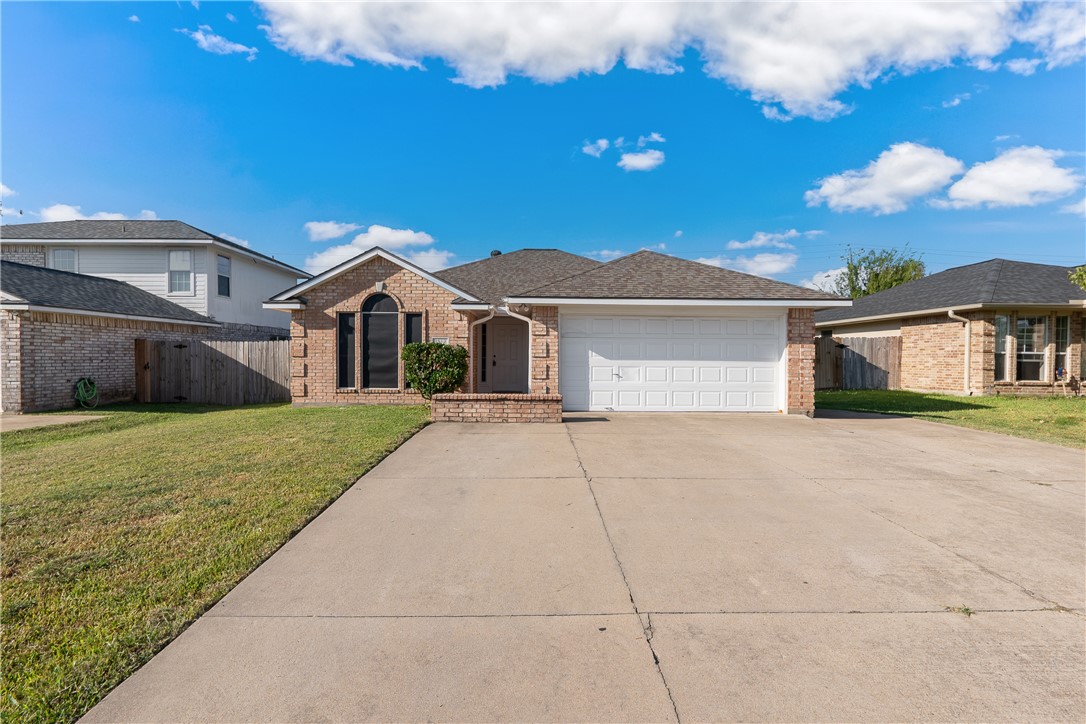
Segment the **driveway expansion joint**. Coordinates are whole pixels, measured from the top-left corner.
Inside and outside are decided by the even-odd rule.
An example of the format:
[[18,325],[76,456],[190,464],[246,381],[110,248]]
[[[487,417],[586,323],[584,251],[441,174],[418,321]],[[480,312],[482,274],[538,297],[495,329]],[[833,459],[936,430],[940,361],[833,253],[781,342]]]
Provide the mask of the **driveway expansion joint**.
[[582,471],[604,533],[620,575],[626,588],[633,610],[642,626],[644,637],[655,666],[672,708],[677,723],[682,721],[677,705],[669,684],[661,666],[660,659],[652,642],[653,631],[650,614],[646,613],[644,619],[641,618],[642,614],[638,607],[625,571],[616,549],[600,507],[598,498],[592,484],[592,478],[586,469],[572,434],[567,423],[565,427],[579,467]]

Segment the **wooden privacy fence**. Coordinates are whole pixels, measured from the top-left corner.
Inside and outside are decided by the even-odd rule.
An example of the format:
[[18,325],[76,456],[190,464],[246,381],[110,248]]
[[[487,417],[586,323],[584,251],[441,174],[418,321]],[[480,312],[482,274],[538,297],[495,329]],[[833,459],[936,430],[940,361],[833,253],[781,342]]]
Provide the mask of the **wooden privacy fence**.
[[816,339],[815,389],[900,389],[901,338],[897,336],[877,337],[844,337],[840,338],[820,337]]
[[137,399],[142,402],[180,402],[233,405],[286,401],[290,400],[290,341],[219,341],[181,340],[169,341],[137,339],[135,351]]

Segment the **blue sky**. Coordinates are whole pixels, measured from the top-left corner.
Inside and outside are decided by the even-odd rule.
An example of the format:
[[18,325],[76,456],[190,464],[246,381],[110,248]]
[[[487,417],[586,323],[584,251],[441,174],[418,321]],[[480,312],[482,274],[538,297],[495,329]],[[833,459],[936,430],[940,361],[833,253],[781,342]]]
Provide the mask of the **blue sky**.
[[494,249],[549,247],[606,258],[645,247],[801,283],[839,266],[846,247],[908,247],[922,254],[931,271],[999,256],[1044,263],[1081,264],[1086,250],[1083,178],[1086,165],[1086,72],[1082,58],[1086,21],[1080,4],[1040,6],[904,6],[874,15],[859,5],[728,6],[711,18],[696,6],[556,7],[469,6],[441,7],[217,3],[4,3],[0,8],[0,164],[5,224],[105,214],[181,219],[210,232],[229,235],[295,265],[318,269],[377,241],[432,268],[474,260]]

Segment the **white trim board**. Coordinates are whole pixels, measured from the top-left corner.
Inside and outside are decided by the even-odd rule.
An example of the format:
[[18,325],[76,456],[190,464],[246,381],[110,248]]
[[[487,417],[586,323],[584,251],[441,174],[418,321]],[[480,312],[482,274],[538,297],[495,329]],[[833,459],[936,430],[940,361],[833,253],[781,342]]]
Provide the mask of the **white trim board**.
[[365,263],[378,256],[412,272],[438,286],[463,298],[475,300],[475,296],[451,285],[403,258],[379,247],[374,247],[273,297],[269,302],[277,302],[286,301],[312,288],[332,279]]
[[221,323],[213,322],[204,322],[171,318],[164,318],[104,312],[93,310],[61,308],[39,305],[11,303],[4,302],[0,304],[0,309],[7,311],[25,311],[64,314],[132,320],[185,325],[212,327],[221,327]]
[[572,298],[550,297],[510,297],[506,299],[507,304],[531,304],[551,306],[579,305],[592,306],[614,306],[618,305],[672,307],[702,306],[707,307],[769,307],[814,308],[847,307],[852,305],[851,300],[786,300],[764,299],[665,299],[639,298]]

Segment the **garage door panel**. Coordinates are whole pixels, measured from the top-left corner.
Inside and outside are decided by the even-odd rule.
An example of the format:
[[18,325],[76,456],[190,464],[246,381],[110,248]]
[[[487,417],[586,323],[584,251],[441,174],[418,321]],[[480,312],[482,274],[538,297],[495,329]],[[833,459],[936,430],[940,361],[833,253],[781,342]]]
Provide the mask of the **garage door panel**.
[[670,317],[585,315],[563,316],[561,321],[560,360],[560,385],[566,409],[633,410],[773,411],[778,409],[784,318]]

